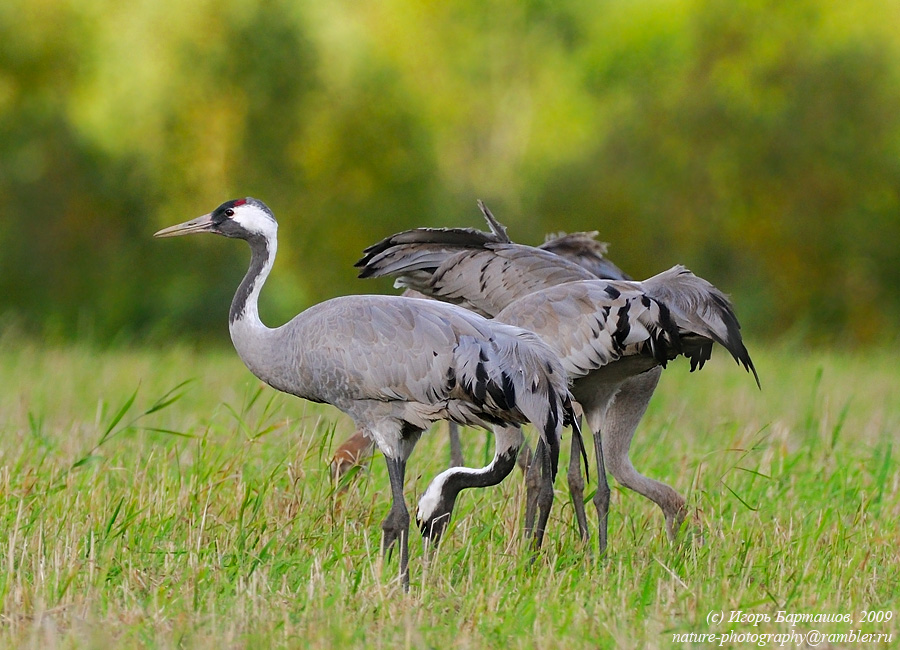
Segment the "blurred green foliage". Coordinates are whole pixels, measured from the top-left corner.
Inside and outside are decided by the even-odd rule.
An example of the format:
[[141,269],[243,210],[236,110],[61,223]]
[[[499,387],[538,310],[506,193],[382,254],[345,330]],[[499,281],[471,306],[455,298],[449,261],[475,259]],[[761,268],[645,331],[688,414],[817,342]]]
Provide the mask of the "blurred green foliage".
[[283,246],[263,304],[264,318],[275,324],[310,304],[335,295],[389,290],[389,283],[362,283],[351,268],[364,246],[401,229],[420,226],[481,226],[474,200],[483,198],[521,243],[538,243],[546,232],[598,229],[616,263],[640,278],[681,262],[732,294],[745,327],[755,337],[792,335],[814,342],[867,342],[897,335],[900,297],[900,4],[865,0],[651,0],[336,1],[226,0],[113,2],[109,0],[5,0],[0,6],[0,311],[40,335],[115,340],[116,336],[211,335],[223,341],[228,301],[246,266],[246,249],[209,238],[159,242],[150,237],[155,229],[205,213],[226,199],[250,194],[266,201],[280,218]]

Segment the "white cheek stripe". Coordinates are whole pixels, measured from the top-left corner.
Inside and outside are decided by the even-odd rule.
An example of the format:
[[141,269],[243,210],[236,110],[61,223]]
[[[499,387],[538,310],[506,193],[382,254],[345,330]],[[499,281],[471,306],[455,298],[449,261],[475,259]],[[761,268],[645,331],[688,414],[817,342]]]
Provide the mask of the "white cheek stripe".
[[275,236],[277,231],[277,225],[272,218],[255,205],[245,204],[235,209],[235,213],[233,221],[249,232],[262,235],[271,238]]

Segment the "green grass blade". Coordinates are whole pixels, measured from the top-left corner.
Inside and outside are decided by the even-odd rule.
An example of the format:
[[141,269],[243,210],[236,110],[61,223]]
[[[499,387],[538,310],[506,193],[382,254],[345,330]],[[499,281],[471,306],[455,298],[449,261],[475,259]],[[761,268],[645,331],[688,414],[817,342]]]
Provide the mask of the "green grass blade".
[[121,421],[133,405],[139,391],[139,385],[128,399],[124,402],[108,424],[96,447],[98,447],[104,443],[110,436],[116,427]]
[[186,391],[177,392],[182,388],[195,381],[194,379],[189,379],[180,383],[168,391],[161,397],[150,407],[144,412],[145,415],[149,415],[168,407],[175,403],[183,397]]

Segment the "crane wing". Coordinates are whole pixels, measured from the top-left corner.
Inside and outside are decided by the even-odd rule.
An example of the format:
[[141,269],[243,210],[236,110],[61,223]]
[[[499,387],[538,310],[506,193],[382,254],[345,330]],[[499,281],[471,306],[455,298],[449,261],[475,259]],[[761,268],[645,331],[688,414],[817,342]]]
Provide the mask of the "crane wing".
[[575,263],[589,271],[598,278],[617,280],[631,280],[632,278],[625,273],[605,256],[608,248],[608,243],[596,240],[598,231],[580,232],[567,234],[561,233],[555,236],[551,236],[538,248],[554,253]]
[[567,283],[535,292],[512,303],[497,315],[497,319],[534,332],[548,343],[558,354],[567,372],[573,379],[584,376],[625,356],[641,353],[651,357],[662,366],[680,350],[678,334],[665,306],[647,295],[637,287],[600,280]]
[[741,328],[731,303],[726,295],[713,285],[681,265],[677,265],[638,284],[650,295],[666,304],[670,310],[673,318],[685,338],[685,356],[690,357],[692,370],[701,367],[710,358],[713,341],[728,349],[736,362],[752,373],[759,387],[759,377],[742,339]]
[[303,366],[312,374],[305,383],[316,386],[317,395],[302,395],[331,403],[355,417],[364,414],[401,419],[422,430],[435,420],[450,419],[460,423],[488,427],[495,424],[521,424],[531,421],[544,431],[558,431],[568,397],[566,372],[550,347],[532,333],[500,322],[490,321],[461,308],[429,300],[391,296],[350,296],[334,299],[306,311],[297,338],[304,340]]
[[512,301],[536,290],[566,282],[595,278],[590,272],[551,252],[523,245],[499,242],[496,235],[468,229],[416,229],[395,235],[366,249],[364,256],[355,266],[361,267],[360,278],[395,276],[395,286],[409,288],[443,301],[459,305],[485,316],[492,316]]

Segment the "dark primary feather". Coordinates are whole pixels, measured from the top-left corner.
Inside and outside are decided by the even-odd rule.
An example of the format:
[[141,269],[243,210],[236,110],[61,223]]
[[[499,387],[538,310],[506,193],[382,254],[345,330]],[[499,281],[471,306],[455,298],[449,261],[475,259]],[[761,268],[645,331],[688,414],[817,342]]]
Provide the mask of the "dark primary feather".
[[[470,228],[417,228],[392,235],[366,248],[363,257],[353,265],[360,269],[359,278],[379,277],[393,275],[401,268],[408,269],[415,269],[417,265],[398,267],[401,261],[405,266],[417,259],[416,254],[422,255],[424,259],[439,259],[434,257],[442,252],[444,256],[460,249],[482,249],[486,244],[502,242],[496,235]],[[430,252],[431,258],[427,257]]]
[[700,368],[711,357],[712,341],[725,347],[737,362],[754,375],[755,382],[760,386],[759,377],[741,335],[741,327],[731,303],[726,295],[706,280],[697,276],[682,265],[677,265],[638,284],[649,294],[665,304],[670,309],[674,321],[685,334],[685,354],[691,361],[691,370]]

